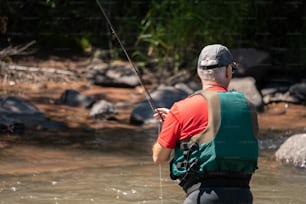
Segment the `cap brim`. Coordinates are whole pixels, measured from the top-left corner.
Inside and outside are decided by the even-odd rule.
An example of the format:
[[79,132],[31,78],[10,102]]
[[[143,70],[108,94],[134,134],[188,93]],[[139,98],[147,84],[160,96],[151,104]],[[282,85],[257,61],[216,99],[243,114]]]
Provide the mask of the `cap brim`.
[[233,62],[231,65],[233,70],[237,70],[239,66],[236,62]]

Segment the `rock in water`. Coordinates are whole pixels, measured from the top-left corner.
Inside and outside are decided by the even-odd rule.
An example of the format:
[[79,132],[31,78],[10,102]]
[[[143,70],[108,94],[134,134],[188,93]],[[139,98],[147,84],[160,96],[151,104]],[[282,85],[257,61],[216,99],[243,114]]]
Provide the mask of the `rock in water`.
[[306,168],[306,134],[298,134],[290,137],[282,144],[276,152],[275,155],[277,160],[288,164],[292,164],[297,167]]

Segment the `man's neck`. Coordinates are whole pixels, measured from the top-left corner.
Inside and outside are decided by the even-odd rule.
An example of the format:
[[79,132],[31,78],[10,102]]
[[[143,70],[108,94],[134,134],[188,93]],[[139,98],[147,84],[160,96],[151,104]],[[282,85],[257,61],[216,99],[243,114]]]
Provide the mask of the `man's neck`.
[[208,89],[212,87],[217,87],[215,86],[220,87],[221,87],[226,89],[228,89],[219,84],[215,83],[206,83],[202,85],[202,90],[204,90]]
[[215,82],[206,82],[208,83],[203,83],[202,85],[202,89],[205,90],[211,88],[209,87],[218,86],[222,86],[220,85]]
[[203,85],[202,88],[204,90],[211,88],[209,87],[217,86],[215,85]]

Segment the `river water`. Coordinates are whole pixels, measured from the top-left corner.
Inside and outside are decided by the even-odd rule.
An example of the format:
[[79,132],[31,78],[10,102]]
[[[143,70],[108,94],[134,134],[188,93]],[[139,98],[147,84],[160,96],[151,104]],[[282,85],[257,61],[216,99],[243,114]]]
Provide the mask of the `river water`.
[[[156,165],[151,162],[151,146],[155,139],[156,132],[149,130],[145,131],[122,129],[98,131],[87,140],[72,145],[50,144],[24,143],[0,150],[0,204],[107,204],[111,203],[118,204],[138,203],[157,204],[178,204],[183,202],[185,195],[176,182],[169,179],[168,165]],[[259,162],[259,168],[253,177],[251,184],[255,204],[299,204],[306,203],[306,169],[299,169],[283,165],[273,159],[273,154],[275,150],[275,142],[270,141],[260,141],[261,147]]]

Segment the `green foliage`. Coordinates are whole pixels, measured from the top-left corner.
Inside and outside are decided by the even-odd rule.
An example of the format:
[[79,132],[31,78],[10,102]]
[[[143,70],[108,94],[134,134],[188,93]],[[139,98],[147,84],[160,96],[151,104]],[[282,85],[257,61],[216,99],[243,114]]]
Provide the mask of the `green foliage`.
[[[156,0],[152,0],[148,11],[141,24],[141,31],[138,37],[136,45],[138,49],[143,48],[147,48],[146,52],[139,52],[134,55],[142,59],[149,59],[154,58],[158,60],[163,68],[167,64],[169,69],[176,71],[182,67],[191,69],[195,68],[195,66],[198,54],[204,45],[212,43],[221,43],[226,45],[231,48],[240,47],[252,47],[272,51],[275,64],[285,64],[291,61],[300,64],[305,62],[305,30],[306,26],[305,21],[306,3],[303,1],[253,1],[244,0],[236,1],[212,0],[198,1],[200,0],[166,0],[160,1]],[[282,53],[278,51],[274,55],[273,50],[286,50]]]
[[148,46],[148,54],[152,57],[158,58],[160,62],[170,62],[171,67],[177,70],[183,65],[191,66],[200,49],[206,44],[218,42],[223,43],[229,46],[233,46],[239,37],[243,28],[242,20],[241,16],[248,14],[248,1],[234,2],[219,0],[195,1],[197,0],[182,0],[176,1],[166,0],[164,1],[152,1],[148,12],[142,22],[142,29],[136,45],[139,47]]
[[80,40],[79,38],[79,42],[80,46],[84,49],[87,49],[91,47],[91,45],[89,41],[89,38],[86,38],[84,35],[83,38],[82,36]]

